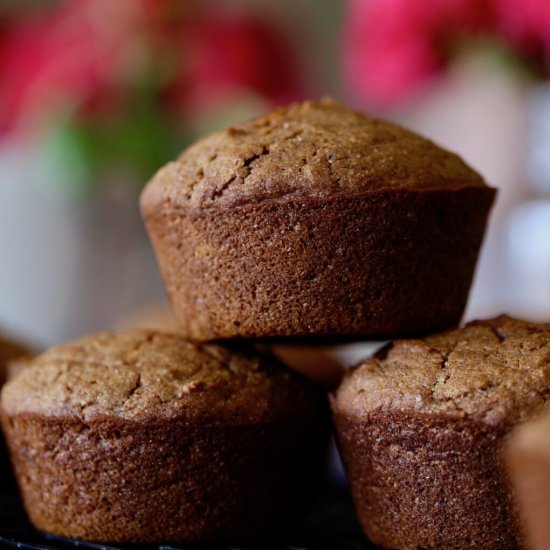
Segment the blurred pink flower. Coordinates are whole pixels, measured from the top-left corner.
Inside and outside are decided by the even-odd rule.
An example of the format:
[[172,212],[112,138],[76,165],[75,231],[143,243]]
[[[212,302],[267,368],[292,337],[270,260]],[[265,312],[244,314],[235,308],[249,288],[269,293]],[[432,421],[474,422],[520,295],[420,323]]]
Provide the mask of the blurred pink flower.
[[481,28],[488,20],[487,2],[480,0],[349,0],[343,34],[344,70],[352,91],[359,97],[380,105],[385,105],[399,101],[409,96],[442,69],[446,62],[450,44],[456,36]]
[[178,62],[180,75],[171,90],[171,95],[180,106],[194,108],[206,105],[210,102],[222,99],[237,89],[255,92],[274,104],[282,104],[298,98],[303,94],[300,75],[293,53],[283,33],[275,26],[251,14],[240,14],[208,12],[185,18],[178,30],[178,39],[180,56]]
[[135,31],[145,22],[144,2],[133,0],[74,0],[61,6],[57,11],[22,20],[8,30],[2,42],[0,53],[0,129],[8,129],[21,122],[48,113],[51,109],[65,106],[81,110],[102,108],[116,101],[118,82],[132,64],[132,57],[136,57],[136,43],[139,38]]
[[[84,114],[102,112],[118,114],[127,109],[133,94],[144,85],[157,94],[151,108],[161,110],[167,105],[182,110],[191,109],[213,97],[223,96],[230,88],[240,88],[257,93],[275,103],[286,102],[300,94],[299,73],[284,35],[269,23],[252,16],[235,16],[222,13],[199,13],[200,4],[188,3],[184,5],[170,0],[68,0],[54,10],[17,21],[0,38],[0,131],[18,127],[29,121],[33,125],[44,115],[56,115],[61,108],[70,109],[70,113]],[[167,96],[170,101],[162,103]]]
[[546,0],[495,0],[496,24],[502,35],[514,45],[525,56],[542,56],[546,71],[550,73],[550,1]]

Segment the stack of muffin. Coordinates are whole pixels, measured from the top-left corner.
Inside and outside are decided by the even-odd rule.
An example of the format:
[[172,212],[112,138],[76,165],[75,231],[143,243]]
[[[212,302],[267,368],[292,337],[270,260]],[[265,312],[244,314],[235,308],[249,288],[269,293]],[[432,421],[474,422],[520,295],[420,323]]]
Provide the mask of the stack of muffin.
[[323,458],[328,418],[325,392],[268,354],[253,351],[256,342],[314,342],[401,338],[349,372],[331,398],[335,428],[360,521],[371,541],[387,548],[521,548],[524,540],[503,457],[505,441],[512,428],[544,410],[550,390],[550,326],[516,321],[505,317],[457,328],[464,309],[488,215],[496,192],[455,155],[400,127],[362,116],[330,100],[297,104],[204,138],[157,173],[142,194],[142,210],[182,335],[140,330],[93,335],[45,352],[2,389],[2,421],[26,509],[37,528],[70,537],[109,542],[222,542],[266,538],[297,521],[312,492]]

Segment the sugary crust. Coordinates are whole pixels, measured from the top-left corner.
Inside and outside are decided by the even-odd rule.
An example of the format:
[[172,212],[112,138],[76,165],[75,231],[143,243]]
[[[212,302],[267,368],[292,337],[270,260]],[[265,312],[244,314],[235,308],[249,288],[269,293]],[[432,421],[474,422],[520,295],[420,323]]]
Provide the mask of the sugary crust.
[[517,513],[507,484],[502,453],[503,432],[467,418],[448,418],[410,412],[386,411],[381,410],[371,412],[361,419],[337,412],[335,419],[340,449],[348,474],[358,517],[368,537],[379,547],[403,550],[453,550],[457,549],[488,550],[514,550],[525,548],[517,519]]
[[293,104],[258,118],[205,137],[189,148],[175,161],[162,168],[150,182],[143,195],[142,206],[146,216],[163,204],[199,208],[221,207],[289,196],[295,197],[308,196],[322,197],[385,189],[459,189],[465,187],[484,187],[483,179],[457,156],[437,146],[430,141],[394,124],[373,119],[351,110],[331,99]]
[[338,391],[334,406],[337,411],[356,417],[361,417],[375,410],[404,411],[415,411],[450,417],[466,417],[495,426],[501,424],[511,425],[531,417],[538,409],[546,407],[550,393],[550,324],[529,323],[502,316],[495,319],[470,323],[464,327],[418,340],[398,340],[381,355],[365,361],[346,376]]
[[398,189],[328,197],[290,197],[224,208],[161,208],[146,212],[145,218],[172,305],[186,336],[198,340],[240,337],[353,336],[382,338],[425,333],[457,325],[463,312],[494,191],[486,186],[456,190],[434,191]]
[[185,416],[191,419],[197,416],[204,420],[209,417],[216,418],[223,413],[235,422],[249,423],[292,414],[300,400],[306,397],[310,387],[270,356],[242,350],[233,350],[213,344],[203,346],[191,343],[176,335],[144,330],[135,330],[119,333],[99,333],[52,349],[32,360],[19,376],[4,386],[2,393],[2,407],[7,414],[37,413],[53,417],[75,416],[86,421],[99,416],[110,416],[129,419],[142,419]]

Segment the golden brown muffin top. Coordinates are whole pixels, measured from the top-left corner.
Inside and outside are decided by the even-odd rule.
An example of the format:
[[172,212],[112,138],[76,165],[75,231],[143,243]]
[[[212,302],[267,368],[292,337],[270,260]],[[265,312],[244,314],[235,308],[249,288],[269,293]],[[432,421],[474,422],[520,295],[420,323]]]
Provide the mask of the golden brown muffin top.
[[506,316],[501,316],[491,320],[472,322],[464,327],[417,340],[398,340],[376,357],[368,359],[347,374],[332,402],[336,411],[360,417],[376,411],[412,411],[472,418],[493,425],[503,422],[516,422],[530,417],[535,410],[546,406],[550,390],[550,324],[538,324],[516,320]]
[[163,167],[148,185],[142,196],[142,207],[145,214],[159,204],[205,207],[236,204],[286,196],[314,196],[321,197],[386,189],[438,190],[485,186],[481,177],[457,156],[412,132],[391,123],[373,119],[349,109],[331,99],[292,104],[263,116],[205,137],[184,151],[177,160]]
[[135,330],[121,333],[107,332],[95,334],[51,349],[34,359],[22,373],[4,386],[1,398],[2,410],[9,415],[32,413],[55,417],[76,417],[86,421],[100,416],[139,420],[183,417],[242,424],[281,419],[313,411],[314,391],[307,382],[288,370],[269,356],[230,351],[218,345],[200,345],[191,343],[176,335],[152,331]]

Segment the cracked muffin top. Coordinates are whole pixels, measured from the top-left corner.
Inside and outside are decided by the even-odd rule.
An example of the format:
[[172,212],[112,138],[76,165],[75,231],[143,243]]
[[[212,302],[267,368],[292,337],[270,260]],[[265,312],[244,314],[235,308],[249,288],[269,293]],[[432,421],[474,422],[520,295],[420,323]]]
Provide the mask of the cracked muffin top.
[[333,399],[333,409],[359,419],[372,413],[402,411],[467,417],[493,425],[503,422],[515,423],[532,416],[537,409],[545,409],[550,395],[550,324],[535,324],[501,316],[491,320],[472,322],[464,327],[417,340],[398,340],[382,350],[374,358],[368,359],[348,373]]
[[178,159],[162,168],[147,186],[142,196],[143,213],[160,204],[206,207],[250,202],[285,196],[326,196],[384,189],[453,190],[465,187],[485,187],[482,178],[456,155],[437,146],[430,141],[394,124],[369,118],[327,98],[323,100],[292,104],[261,117],[207,136],[184,151]]
[[31,361],[29,366],[15,379],[4,386],[1,399],[2,409],[7,415],[38,414],[53,417],[76,417],[85,421],[100,417],[135,419],[186,417],[241,424],[285,419],[313,412],[317,393],[308,382],[284,367],[271,356],[233,350],[217,345],[200,345],[189,342],[177,335],[152,331],[134,330],[120,333],[108,332],[95,334],[51,349]]

